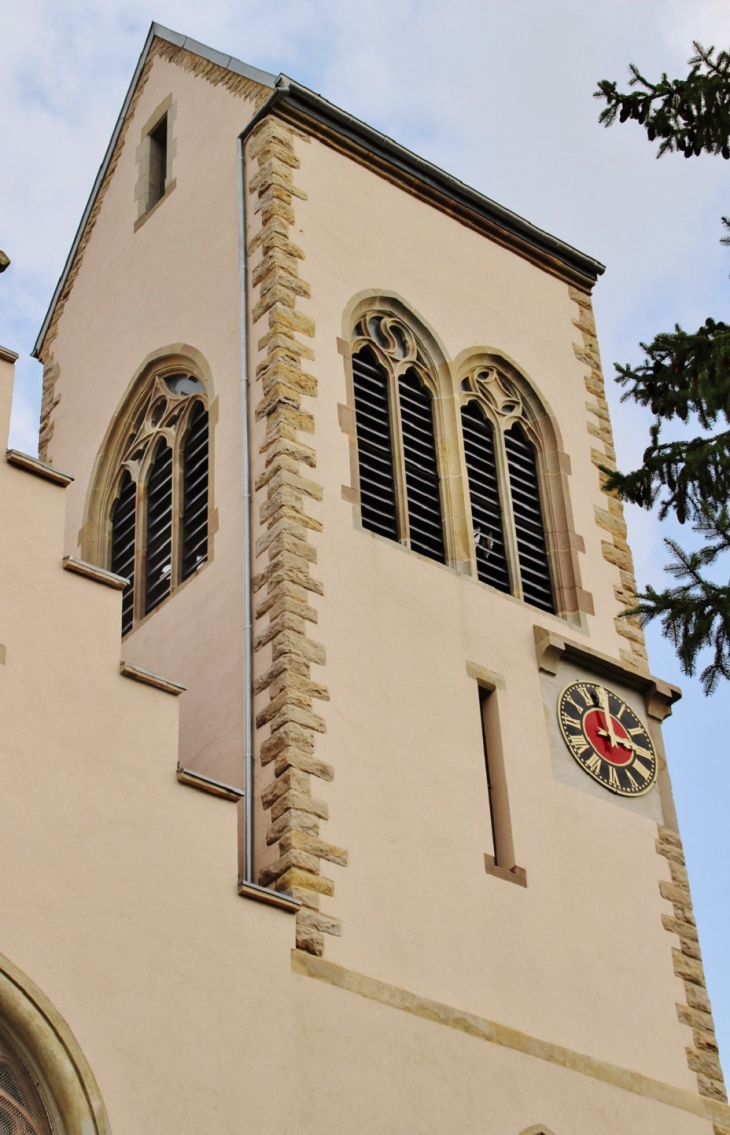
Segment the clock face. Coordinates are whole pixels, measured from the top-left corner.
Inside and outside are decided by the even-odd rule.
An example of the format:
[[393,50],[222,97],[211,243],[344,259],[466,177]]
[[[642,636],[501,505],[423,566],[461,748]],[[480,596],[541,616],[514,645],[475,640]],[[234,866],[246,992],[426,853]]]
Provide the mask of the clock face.
[[646,793],[655,783],[658,766],[655,750],[646,729],[632,709],[612,691],[593,681],[579,681],[566,686],[558,700],[558,717],[563,736],[574,758],[588,774],[611,791],[622,796],[637,796]]

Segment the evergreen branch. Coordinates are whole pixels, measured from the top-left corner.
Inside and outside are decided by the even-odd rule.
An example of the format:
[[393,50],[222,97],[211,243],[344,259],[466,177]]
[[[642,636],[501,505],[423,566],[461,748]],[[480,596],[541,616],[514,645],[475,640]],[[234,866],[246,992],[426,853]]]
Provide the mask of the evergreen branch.
[[706,696],[714,692],[721,677],[730,680],[730,584],[719,584],[707,579],[703,572],[724,551],[730,549],[730,515],[726,506],[715,513],[706,508],[702,520],[694,526],[696,531],[712,538],[713,542],[695,552],[686,552],[673,540],[665,539],[665,544],[672,557],[665,570],[678,581],[678,585],[658,592],[650,585],[639,595],[637,605],[623,613],[623,617],[638,617],[643,625],[657,618],[661,620],[663,634],[672,642],[677,652],[683,672],[690,676],[694,675],[700,654],[708,648],[712,650],[712,660],[702,671],[700,678]]
[[622,122],[632,119],[644,127],[650,141],[659,140],[657,158],[669,151],[683,152],[686,158],[704,153],[719,154],[730,160],[730,53],[721,50],[716,56],[714,47],[706,48],[694,41],[695,53],[688,62],[691,69],[686,78],[670,80],[665,72],[656,84],[645,78],[634,64],[630,65],[629,86],[642,88],[631,93],[621,92],[614,81],[601,80],[593,97],[605,100],[607,105],[599,115],[599,122],[608,127],[618,118]]

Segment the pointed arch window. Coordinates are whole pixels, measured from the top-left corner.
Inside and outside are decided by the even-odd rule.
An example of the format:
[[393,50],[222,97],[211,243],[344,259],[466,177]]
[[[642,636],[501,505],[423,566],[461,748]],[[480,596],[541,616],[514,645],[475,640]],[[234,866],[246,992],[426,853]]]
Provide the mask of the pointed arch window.
[[209,522],[209,418],[205,386],[191,373],[163,371],[154,376],[123,441],[109,511],[109,568],[130,580],[122,599],[122,634],[128,633],[138,622],[162,603],[181,583],[201,568],[208,558]]
[[425,354],[410,328],[394,315],[375,312],[365,315],[356,326],[352,353],[362,527],[405,545],[441,563],[446,562],[441,484],[435,429],[435,386]]
[[554,593],[545,534],[539,436],[530,412],[516,384],[496,366],[477,366],[463,379],[461,418],[471,511],[476,569],[479,579],[551,613],[555,612]]
[[0,1134],[5,1135],[51,1135],[54,1129],[35,1076],[11,1043],[0,1033]]

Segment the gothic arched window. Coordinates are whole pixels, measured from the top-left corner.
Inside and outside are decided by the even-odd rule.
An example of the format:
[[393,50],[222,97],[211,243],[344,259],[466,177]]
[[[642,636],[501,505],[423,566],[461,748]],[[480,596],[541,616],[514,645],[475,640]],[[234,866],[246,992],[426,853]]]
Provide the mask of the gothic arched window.
[[367,528],[440,562],[445,562],[445,549],[440,474],[434,422],[434,387],[430,365],[412,330],[392,313],[372,312],[361,318],[354,332],[352,355],[362,525]]
[[122,634],[126,634],[208,560],[209,420],[205,385],[192,374],[169,369],[158,371],[148,383],[129,430],[120,442],[109,511],[108,567],[130,581],[123,595]]
[[52,1135],[53,1127],[36,1079],[9,1040],[0,1033],[0,1135]]
[[462,383],[462,429],[470,499],[477,575],[480,580],[551,613],[556,612],[545,532],[541,487],[539,438],[529,409],[516,384],[495,365],[481,365],[473,368]]

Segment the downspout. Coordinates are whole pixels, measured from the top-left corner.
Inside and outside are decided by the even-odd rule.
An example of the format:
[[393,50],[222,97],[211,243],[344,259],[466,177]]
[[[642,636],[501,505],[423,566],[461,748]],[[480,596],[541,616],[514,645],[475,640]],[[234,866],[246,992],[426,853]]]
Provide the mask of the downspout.
[[248,284],[245,145],[249,134],[270,111],[283,93],[278,85],[239,135],[237,142],[239,225],[240,383],[241,423],[242,509],[243,624],[243,708],[244,712],[243,735],[243,820],[242,883],[248,887],[268,892],[256,884],[254,865],[254,804],[253,781],[254,762],[253,745],[254,726],[253,717],[252,512],[249,395],[248,324],[249,305]]

